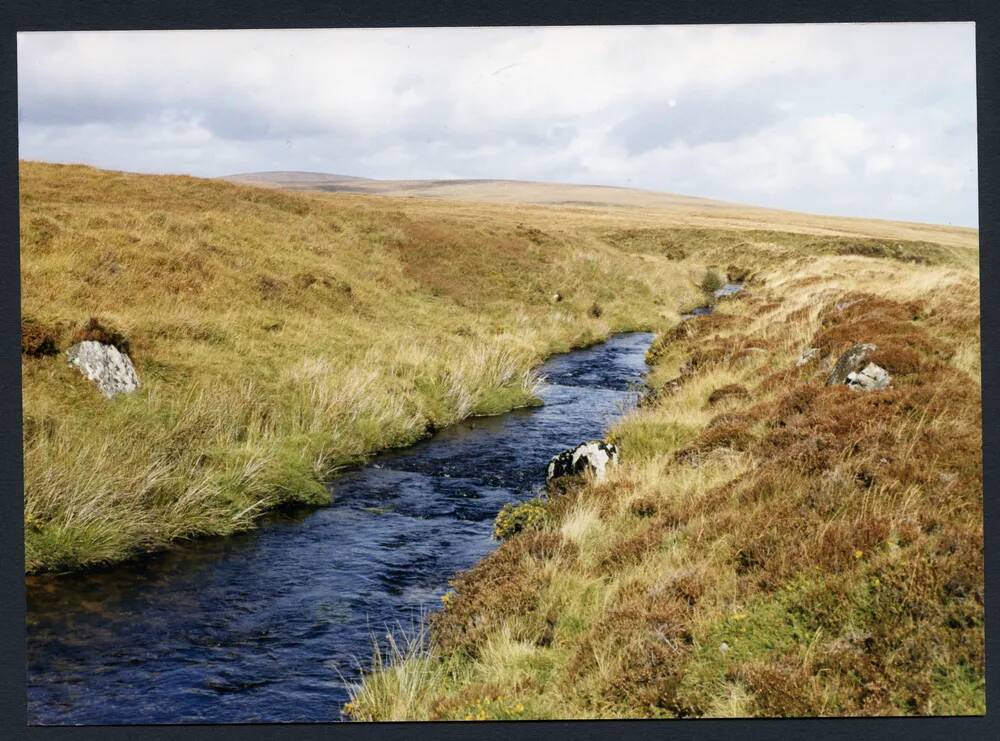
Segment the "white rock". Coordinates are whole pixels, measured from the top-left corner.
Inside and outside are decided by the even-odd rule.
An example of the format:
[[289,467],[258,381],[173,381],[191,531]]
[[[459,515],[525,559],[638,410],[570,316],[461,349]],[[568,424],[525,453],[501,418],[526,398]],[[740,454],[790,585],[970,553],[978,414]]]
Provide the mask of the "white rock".
[[605,478],[608,466],[617,464],[619,457],[617,448],[614,444],[601,441],[591,441],[582,444],[573,449],[564,451],[553,457],[548,464],[546,478],[547,482],[560,477],[570,475],[579,475],[589,471],[597,481],[601,481]]
[[137,390],[140,385],[135,369],[129,357],[113,346],[90,340],[86,340],[70,347],[66,352],[68,362],[94,383],[106,397],[111,398],[120,393],[128,393]]
[[860,371],[850,373],[847,378],[846,384],[854,389],[868,391],[884,389],[889,385],[891,378],[887,371],[874,363],[869,363]]

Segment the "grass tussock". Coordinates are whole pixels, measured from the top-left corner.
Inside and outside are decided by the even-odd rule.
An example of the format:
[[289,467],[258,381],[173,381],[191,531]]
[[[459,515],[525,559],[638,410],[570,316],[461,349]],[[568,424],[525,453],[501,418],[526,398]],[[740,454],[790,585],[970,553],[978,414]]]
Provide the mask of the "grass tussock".
[[[971,259],[961,258],[939,265],[954,247],[929,250],[925,259],[901,259],[907,253],[824,241],[821,249],[804,238],[773,236],[773,254],[748,267],[757,273],[748,295],[661,333],[649,351],[651,394],[611,431],[623,461],[604,483],[579,482],[547,500],[533,527],[511,535],[490,557],[456,579],[443,609],[432,617],[428,661],[446,669],[419,709],[431,719],[461,719],[474,695],[525,707],[524,718],[924,715],[980,714],[985,711],[984,670],[981,406],[978,361],[978,278]],[[893,374],[890,388],[868,394],[825,383],[838,355],[858,341],[877,345],[871,358]],[[726,263],[728,235],[701,234],[706,263]],[[407,660],[382,672],[407,671]],[[628,238],[637,250],[648,235]],[[375,705],[363,717],[385,717]],[[480,717],[507,717],[486,709]],[[818,351],[797,364],[808,347]]]
[[[620,330],[659,327],[674,319],[673,298],[694,295],[684,276],[700,267],[624,253],[603,240],[589,218],[572,210],[547,212],[502,205],[467,205],[339,194],[293,194],[187,177],[155,177],[26,162],[20,168],[26,559],[29,572],[69,570],[122,560],[194,536],[224,534],[250,528],[261,513],[286,503],[325,503],[323,478],[377,450],[404,445],[469,415],[494,414],[536,402],[533,368],[551,353],[589,344]],[[139,392],[107,401],[58,352],[85,338],[110,343],[129,354],[143,383]]]
[[[604,482],[562,481],[545,500],[508,508],[497,518],[498,549],[460,576],[416,640],[387,638],[345,712],[364,720],[970,714],[984,712],[981,410],[976,237],[964,230],[774,214],[774,221],[677,209],[555,207],[281,192],[190,178],[138,176],[76,167],[21,163],[26,558],[30,571],[63,570],[113,562],[187,538],[246,530],[268,507],[327,501],[324,476],[379,449],[405,444],[470,414],[491,414],[534,402],[534,367],[548,354],[592,343],[619,329],[655,329],[645,401],[609,431],[623,458]],[[57,353],[86,333],[128,347],[143,383],[139,392],[106,401]],[[871,359],[893,374],[889,388],[868,394],[825,384],[838,355],[857,342],[874,344]],[[700,278],[721,267],[748,290],[718,304],[715,314],[678,322],[678,308],[700,301]]]

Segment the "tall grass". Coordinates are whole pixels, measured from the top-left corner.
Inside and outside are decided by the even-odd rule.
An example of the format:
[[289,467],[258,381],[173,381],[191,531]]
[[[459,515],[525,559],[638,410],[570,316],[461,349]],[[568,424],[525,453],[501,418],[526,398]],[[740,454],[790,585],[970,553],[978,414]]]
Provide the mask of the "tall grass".
[[350,687],[351,698],[343,711],[358,720],[375,720],[378,712],[378,720],[400,721],[407,720],[427,720],[427,699],[442,686],[446,673],[446,667],[430,655],[426,626],[421,620],[405,631],[400,625],[396,631],[386,631],[381,641],[377,635],[372,635],[372,655],[370,667],[364,667],[371,680]]
[[[543,241],[519,227],[529,217],[517,207],[461,205],[370,197],[282,193],[193,178],[141,176],[82,167],[21,163],[23,313],[34,321],[28,334],[64,350],[92,317],[120,331],[143,383],[140,392],[107,401],[56,353],[23,356],[26,552],[28,571],[68,570],[121,560],[184,538],[246,530],[266,510],[287,503],[328,501],[322,479],[380,449],[403,445],[462,418],[536,403],[534,368],[549,354],[595,341],[617,330],[655,326],[669,317],[656,298],[691,291],[668,259],[648,261],[606,245],[587,218],[571,210],[534,213]],[[605,308],[600,318],[587,311],[597,301]]]
[[[416,664],[449,667],[422,691],[413,718],[507,718],[509,706],[522,706],[524,718],[675,717],[973,714],[984,713],[981,410],[978,383],[978,276],[969,253],[955,252],[956,262],[943,266],[866,256],[870,246],[837,242],[838,255],[763,249],[751,266],[759,272],[745,295],[719,303],[715,317],[696,318],[660,336],[649,381],[654,396],[611,429],[623,462],[605,482],[582,485],[544,503],[544,512],[475,567],[453,580],[454,593],[431,621],[430,641]],[[870,395],[824,386],[829,366],[846,346],[858,340],[874,341],[893,380],[891,389]],[[702,231],[702,259],[719,265],[736,259],[723,233],[716,244]],[[366,677],[361,687],[408,671],[411,659],[402,656]],[[821,357],[797,367],[803,349],[826,347]],[[365,706],[365,719],[386,718],[376,701]],[[747,393],[721,397],[713,392],[735,385]],[[770,245],[786,238],[768,234]]]

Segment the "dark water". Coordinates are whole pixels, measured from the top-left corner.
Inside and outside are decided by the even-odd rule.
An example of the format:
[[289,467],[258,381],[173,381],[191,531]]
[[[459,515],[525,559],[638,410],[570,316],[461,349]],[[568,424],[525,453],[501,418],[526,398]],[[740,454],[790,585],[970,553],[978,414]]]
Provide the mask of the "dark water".
[[[744,284],[741,282],[734,282],[725,284],[714,292],[713,294],[716,299],[729,297],[743,290]],[[706,304],[692,309],[687,313],[681,315],[681,319],[687,319],[696,316],[708,315],[714,313],[714,304]]]
[[379,456],[371,464],[340,476],[329,485],[335,501],[329,507],[271,517],[251,534],[201,541],[141,563],[75,576],[32,580],[28,594],[28,715],[30,724],[106,724],[199,722],[302,722],[338,720],[347,695],[345,684],[357,679],[358,662],[368,663],[372,632],[415,623],[421,612],[436,608],[452,574],[470,566],[492,549],[491,522],[502,504],[531,496],[543,484],[546,461],[558,451],[598,436],[636,400],[633,390],[645,371],[643,356],[653,336],[639,333],[617,336],[603,345],[554,358],[544,366],[543,407],[464,422],[410,448]]

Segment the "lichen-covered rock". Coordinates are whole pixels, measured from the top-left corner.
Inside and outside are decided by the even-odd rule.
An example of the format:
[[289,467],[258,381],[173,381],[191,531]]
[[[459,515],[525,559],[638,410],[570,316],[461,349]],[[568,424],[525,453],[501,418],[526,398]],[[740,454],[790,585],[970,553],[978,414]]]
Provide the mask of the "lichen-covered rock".
[[553,457],[548,464],[546,479],[547,483],[562,476],[579,475],[590,472],[597,481],[605,479],[607,467],[617,463],[619,457],[617,447],[613,444],[602,441],[589,441],[569,450],[564,451]]
[[70,347],[66,352],[68,363],[93,382],[106,397],[111,398],[120,393],[128,393],[137,390],[140,385],[138,377],[130,358],[111,345],[87,339]]
[[846,382],[848,386],[856,390],[869,391],[884,389],[889,385],[891,378],[890,374],[883,368],[873,363],[870,363],[860,371],[850,373],[847,378]]
[[849,375],[862,369],[865,365],[869,355],[877,349],[877,345],[866,343],[859,343],[854,345],[843,354],[838,360],[827,380],[827,385],[839,385],[847,383]]

